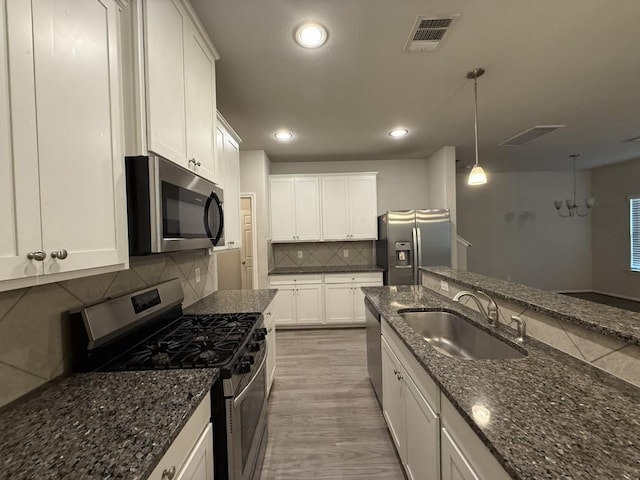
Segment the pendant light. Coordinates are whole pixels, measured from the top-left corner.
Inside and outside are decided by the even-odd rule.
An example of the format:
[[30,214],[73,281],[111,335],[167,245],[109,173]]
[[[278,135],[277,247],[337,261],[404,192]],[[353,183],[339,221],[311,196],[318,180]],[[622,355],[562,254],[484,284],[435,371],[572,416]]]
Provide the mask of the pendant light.
[[585,200],[585,204],[586,210],[581,211],[576,201],[576,160],[581,154],[572,154],[568,156],[571,157],[573,161],[572,169],[573,173],[573,199],[568,199],[564,202],[567,208],[567,214],[560,213],[564,203],[560,200],[555,200],[554,203],[555,208],[559,216],[564,217],[575,217],[573,216],[583,217],[588,216],[591,208],[595,205],[595,198],[591,197]]
[[481,185],[487,183],[487,177],[483,168],[479,165],[478,154],[478,112],[477,89],[477,79],[485,73],[485,70],[481,67],[474,69],[467,73],[466,78],[475,80],[474,81],[475,111],[475,163],[468,177],[468,185]]

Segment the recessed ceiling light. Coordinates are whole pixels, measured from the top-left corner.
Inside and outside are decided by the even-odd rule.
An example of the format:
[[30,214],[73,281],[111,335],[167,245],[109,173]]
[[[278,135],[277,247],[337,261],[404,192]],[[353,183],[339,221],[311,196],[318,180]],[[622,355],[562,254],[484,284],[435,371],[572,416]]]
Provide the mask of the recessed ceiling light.
[[327,41],[327,30],[322,25],[315,23],[305,23],[296,30],[295,37],[297,43],[304,48],[316,48],[321,46]]
[[287,141],[292,139],[294,135],[290,132],[285,130],[281,130],[274,133],[274,136],[277,140],[282,141]]
[[389,132],[389,136],[396,138],[402,137],[408,134],[409,133],[407,129],[401,128],[397,128],[399,129],[395,129]]

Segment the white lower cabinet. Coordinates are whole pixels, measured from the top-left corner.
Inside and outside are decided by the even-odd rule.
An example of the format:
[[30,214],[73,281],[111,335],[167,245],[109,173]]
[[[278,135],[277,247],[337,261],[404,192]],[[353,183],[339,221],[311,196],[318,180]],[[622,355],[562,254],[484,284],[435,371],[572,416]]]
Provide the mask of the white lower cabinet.
[[326,323],[331,324],[359,323],[364,324],[365,320],[364,295],[361,290],[361,287],[372,286],[382,286],[382,272],[365,273],[325,274],[324,279]]
[[383,414],[409,480],[506,480],[510,477],[448,399],[441,393],[439,388],[383,318],[382,327]]
[[279,292],[266,309],[264,315],[264,322],[267,333],[266,339],[267,351],[266,369],[267,373],[267,394],[269,394],[275,377],[276,369],[276,336],[275,313],[275,309]]
[[275,325],[317,325],[323,323],[324,315],[324,303],[322,279],[322,275],[303,275],[297,276],[284,275],[270,277],[270,288],[279,289],[275,300],[274,307]]
[[211,403],[210,394],[207,394],[185,425],[151,474],[147,480],[213,480],[214,476],[213,463],[213,447],[212,426],[210,422],[211,414]]
[[383,336],[382,343],[383,409],[383,413],[407,475],[410,480],[433,479],[439,478],[440,459],[439,454],[439,416],[422,393],[388,343]]

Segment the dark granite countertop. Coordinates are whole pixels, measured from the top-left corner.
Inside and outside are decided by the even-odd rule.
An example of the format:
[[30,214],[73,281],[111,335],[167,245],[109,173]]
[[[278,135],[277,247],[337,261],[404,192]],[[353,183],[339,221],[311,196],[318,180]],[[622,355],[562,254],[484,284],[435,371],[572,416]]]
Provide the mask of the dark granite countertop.
[[188,314],[223,313],[262,312],[267,308],[277,293],[277,289],[259,289],[257,290],[238,290],[216,291],[185,309],[184,312]]
[[381,272],[385,270],[377,265],[347,265],[345,266],[325,266],[303,267],[278,267],[269,271],[269,275],[310,274],[335,273],[350,273],[373,272]]
[[74,375],[57,381],[38,393],[3,409],[0,413],[0,479],[22,480],[45,479],[112,479],[143,480],[148,477],[220,374],[217,369],[195,369],[189,370],[91,373]]
[[[530,480],[553,479],[640,479],[640,389],[592,366],[531,338],[524,345],[529,354],[524,360],[486,360],[468,361],[451,358],[437,352],[397,314],[398,309],[412,307],[442,308],[460,312],[487,331],[486,323],[478,312],[420,286],[400,286],[396,287],[367,287],[362,290],[459,412],[513,478]],[[490,410],[490,422],[481,425],[473,421],[472,408],[477,404]],[[503,325],[493,335],[513,340],[513,331]]]
[[632,344],[640,345],[640,313],[634,312],[547,291],[470,272],[457,270],[446,267],[427,267],[422,270],[471,288],[479,289],[497,298],[513,302],[536,311],[595,331],[601,334],[615,337]]

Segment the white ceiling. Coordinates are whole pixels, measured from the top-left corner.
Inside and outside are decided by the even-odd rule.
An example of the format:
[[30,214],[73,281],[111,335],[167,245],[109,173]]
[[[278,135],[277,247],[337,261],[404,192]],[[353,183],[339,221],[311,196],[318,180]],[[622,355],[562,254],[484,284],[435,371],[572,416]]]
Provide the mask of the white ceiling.
[[[482,66],[488,72],[478,80],[479,105],[480,163],[494,171],[570,169],[569,153],[581,153],[579,167],[589,168],[640,156],[640,144],[623,141],[640,135],[640,0],[240,0],[190,0],[222,57],[217,63],[218,108],[243,139],[242,149],[264,149],[273,161],[425,158],[444,145],[456,145],[461,165],[473,163],[473,83],[464,76],[472,68]],[[438,50],[427,53],[406,53],[402,51],[417,15],[461,14]],[[315,50],[302,49],[293,41],[295,27],[306,21],[320,22],[330,31],[327,45]],[[520,147],[496,147],[499,142],[536,124],[567,124],[564,128]],[[296,136],[290,143],[279,143],[272,136],[278,128],[290,129]],[[402,139],[391,139],[387,132],[398,125],[410,129],[410,135]]]

